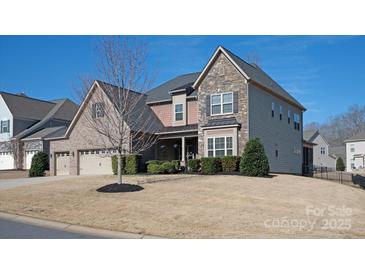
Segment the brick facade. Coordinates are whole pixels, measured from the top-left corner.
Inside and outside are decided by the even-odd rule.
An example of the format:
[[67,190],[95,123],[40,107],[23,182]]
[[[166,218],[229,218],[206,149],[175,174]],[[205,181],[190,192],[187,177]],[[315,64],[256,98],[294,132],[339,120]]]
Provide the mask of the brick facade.
[[[204,134],[201,126],[207,124],[208,120],[234,117],[241,125],[238,131],[238,156],[242,153],[246,142],[248,141],[248,98],[247,83],[245,79],[242,75],[227,58],[226,56],[220,53],[200,84],[198,88],[198,121],[199,125],[198,136],[198,152],[200,156],[204,156]],[[238,113],[227,115],[207,116],[206,111],[206,97],[214,93],[222,93],[225,92],[238,92]]]
[[90,119],[90,110],[92,103],[97,101],[101,98],[103,98],[103,102],[109,102],[110,105],[106,105],[106,108],[113,108],[112,104],[106,97],[105,93],[97,88],[93,93],[90,99],[89,103],[85,104],[85,108],[81,110],[80,115],[71,132],[69,137],[67,139],[53,140],[50,143],[50,170],[52,175],[56,174],[55,173],[55,153],[60,152],[70,152],[70,175],[78,175],[79,155],[79,150],[98,149],[104,149],[108,147],[108,142],[106,138],[104,138],[93,129],[89,125],[88,119]]

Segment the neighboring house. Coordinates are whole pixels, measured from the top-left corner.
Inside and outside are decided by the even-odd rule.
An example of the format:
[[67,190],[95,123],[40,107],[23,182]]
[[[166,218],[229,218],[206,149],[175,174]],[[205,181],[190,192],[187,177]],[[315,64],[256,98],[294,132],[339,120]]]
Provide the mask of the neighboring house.
[[77,111],[77,105],[68,99],[64,99],[51,101],[46,101],[28,97],[24,94],[13,94],[5,92],[0,92],[0,170],[11,169],[29,169],[33,155],[38,151],[42,151],[49,154],[49,142],[45,138],[59,134],[63,135],[67,127]]
[[313,149],[313,165],[315,168],[324,167],[335,169],[336,165],[336,157],[330,154],[329,149],[329,144],[326,140],[320,133],[318,130],[311,130],[307,131],[304,131],[303,138],[305,140],[308,142],[315,143],[316,145]]
[[349,139],[345,140],[346,146],[346,171],[348,172],[361,170],[365,170],[365,132],[360,132]]
[[[144,95],[145,101],[151,111],[150,115],[156,115],[159,140],[155,147],[144,154],[144,159],[180,160],[183,166],[188,159],[203,157],[219,157],[227,155],[241,155],[248,140],[260,137],[268,157],[271,171],[285,173],[302,174],[303,156],[303,133],[302,128],[304,107],[260,68],[256,65],[247,63],[223,47],[218,47],[202,71],[179,76],[151,90]],[[51,151],[53,159],[50,163],[53,174],[108,174],[112,173],[110,157],[101,155],[105,153],[102,146],[92,145],[85,140],[85,136],[96,138],[101,138],[95,133],[86,128],[83,113],[87,108],[92,108],[90,101],[94,94],[103,94],[103,82],[95,81],[92,87],[69,128],[64,136],[51,141]]]
[[345,164],[346,162],[347,157],[346,154],[346,146],[344,145],[340,146],[329,146],[329,154],[334,156],[335,158],[336,156],[336,161],[337,163],[337,159],[341,157]]

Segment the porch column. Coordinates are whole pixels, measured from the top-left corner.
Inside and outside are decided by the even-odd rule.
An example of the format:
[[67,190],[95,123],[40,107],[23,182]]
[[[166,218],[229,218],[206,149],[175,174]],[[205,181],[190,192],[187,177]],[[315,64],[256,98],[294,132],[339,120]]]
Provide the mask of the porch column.
[[185,152],[185,137],[181,137],[182,148],[181,159],[182,157],[181,161],[181,165],[184,166],[185,166],[185,157],[186,159]]

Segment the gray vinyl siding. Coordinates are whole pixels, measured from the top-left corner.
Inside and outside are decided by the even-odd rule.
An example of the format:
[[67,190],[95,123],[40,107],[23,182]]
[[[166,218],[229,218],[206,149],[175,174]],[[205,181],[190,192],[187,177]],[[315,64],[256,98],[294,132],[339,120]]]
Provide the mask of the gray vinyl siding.
[[[249,139],[259,138],[263,144],[269,160],[270,168],[270,172],[302,174],[302,114],[301,110],[283,101],[252,84],[249,84]],[[299,131],[294,129],[293,113],[296,113],[300,115],[301,130]],[[273,118],[271,113],[272,109],[272,102],[275,102],[275,115]],[[288,109],[290,109],[291,115],[291,123],[288,125]],[[279,109],[280,104],[282,107],[282,120],[278,119],[280,114]],[[279,153],[278,159],[276,158],[275,151],[277,149]],[[294,152],[296,151],[300,154]]]

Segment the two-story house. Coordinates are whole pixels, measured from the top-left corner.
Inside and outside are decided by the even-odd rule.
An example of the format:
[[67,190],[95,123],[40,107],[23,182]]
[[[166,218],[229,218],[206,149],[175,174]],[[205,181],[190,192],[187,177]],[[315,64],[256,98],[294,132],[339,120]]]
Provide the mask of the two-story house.
[[[219,157],[227,155],[241,155],[248,140],[259,137],[264,146],[269,160],[271,172],[301,174],[303,157],[302,153],[303,141],[303,112],[305,108],[294,98],[270,77],[257,65],[248,63],[224,48],[218,47],[202,71],[179,76],[164,83],[144,94],[145,103],[158,121],[158,130],[155,134],[159,137],[159,141],[144,159],[180,160],[183,166],[188,159],[203,157]],[[51,140],[51,153],[54,157],[51,166],[53,174],[108,174],[112,173],[110,158],[99,156],[101,147],[86,143],[85,136],[96,138],[95,133],[86,129],[83,115],[84,111],[93,107],[91,103],[93,94],[105,93],[105,83],[95,81],[79,110],[65,136]]]
[[335,169],[336,167],[336,156],[330,154],[330,146],[327,140],[322,136],[318,130],[306,130],[308,131],[304,131],[304,140],[308,141],[316,144],[313,149],[313,164],[315,168],[325,168]]
[[302,113],[306,109],[262,70],[258,65],[247,63],[223,47],[218,47],[206,65],[200,73],[195,73],[179,76],[148,92],[148,98],[147,102],[166,127],[160,132],[160,143],[157,150],[157,158],[164,159],[180,159],[184,163],[186,159],[198,157],[217,157],[229,155],[241,155],[248,140],[259,137],[264,146],[269,160],[271,172],[293,173],[300,174],[302,170]]
[[361,132],[346,140],[345,139],[346,149],[346,171],[349,172],[362,170],[360,171],[364,172],[365,170],[365,132]]
[[29,169],[33,155],[40,150],[49,154],[49,142],[45,138],[57,135],[63,135],[67,127],[77,111],[77,105],[68,99],[63,99],[51,101],[45,101],[29,97],[24,94],[15,94],[4,92],[0,92],[0,170],[13,169]]

